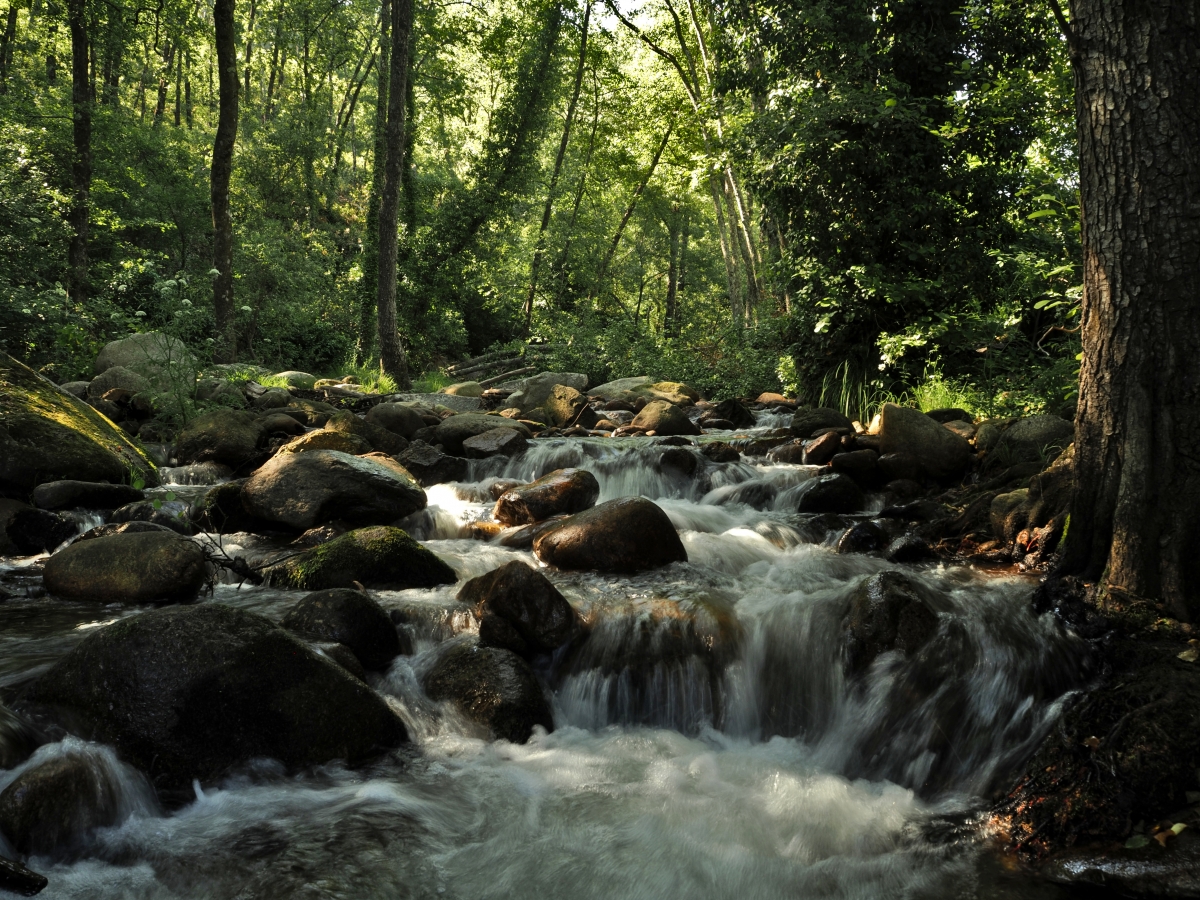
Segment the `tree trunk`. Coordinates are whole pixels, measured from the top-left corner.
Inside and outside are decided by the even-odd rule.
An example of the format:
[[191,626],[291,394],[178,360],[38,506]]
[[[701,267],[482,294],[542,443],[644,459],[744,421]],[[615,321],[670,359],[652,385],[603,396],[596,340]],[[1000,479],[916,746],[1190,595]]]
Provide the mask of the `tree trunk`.
[[0,40],[0,95],[7,94],[7,81],[12,59],[12,49],[15,44],[18,8],[16,0],[11,0],[8,10],[3,36]]
[[1074,58],[1080,152],[1084,292],[1082,310],[1083,361],[1077,417],[1072,512],[1060,571],[1098,580],[1114,596],[1149,598],[1162,603],[1170,615],[1193,622],[1200,617],[1200,454],[1200,316],[1196,316],[1200,287],[1200,77],[1200,9],[1193,0],[1072,0],[1069,33]]
[[68,216],[72,231],[69,253],[70,278],[73,300],[77,303],[86,303],[88,296],[88,247],[91,179],[92,174],[91,127],[91,104],[86,0],[69,0],[68,17],[72,46],[72,102],[73,124],[72,195]]
[[373,352],[376,333],[376,299],[378,290],[379,234],[379,211],[384,182],[384,172],[387,155],[387,119],[390,52],[391,7],[390,0],[382,0],[380,15],[380,48],[378,70],[371,186],[369,194],[367,219],[363,253],[358,332],[354,354],[355,366],[363,366]]
[[244,69],[244,89],[243,96],[247,104],[251,103],[250,96],[252,84],[252,65],[254,42],[254,31],[257,9],[257,0],[251,0],[248,25],[245,40]]
[[388,116],[386,128],[386,156],[379,214],[379,229],[377,311],[381,371],[393,377],[403,390],[410,386],[406,357],[397,332],[396,307],[398,240],[398,220],[402,173],[406,161],[404,157],[407,89],[413,9],[412,0],[392,0],[391,33],[391,53],[388,84]]
[[678,201],[672,205],[671,214],[668,219],[669,255],[666,296],[664,304],[663,325],[662,330],[664,337],[673,337],[677,335],[675,328],[680,254],[681,232],[679,221],[680,208]]
[[183,55],[180,51],[176,57],[176,73],[175,86],[174,109],[174,125],[177,129],[182,125],[182,92],[183,70]]
[[547,191],[547,195],[531,265],[530,281],[524,306],[525,319],[524,333],[527,338],[530,331],[539,270],[545,250],[545,236],[551,218],[556,191],[580,94],[585,67],[589,24],[592,5],[591,0],[587,0],[582,24],[578,60],[571,98],[569,102],[559,146]]
[[214,14],[219,93],[219,111],[211,169],[211,198],[214,234],[214,267],[218,273],[214,279],[214,307],[217,330],[216,356],[220,361],[233,362],[237,358],[232,270],[233,234],[229,191],[232,169],[233,153],[237,130],[239,89],[234,24],[235,0],[215,0]]

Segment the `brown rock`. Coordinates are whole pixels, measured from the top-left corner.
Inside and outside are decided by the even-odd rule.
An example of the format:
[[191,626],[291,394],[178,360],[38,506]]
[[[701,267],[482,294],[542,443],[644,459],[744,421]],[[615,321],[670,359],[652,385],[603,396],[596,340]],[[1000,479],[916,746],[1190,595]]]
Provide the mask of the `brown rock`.
[[598,482],[593,474],[583,469],[568,468],[554,471],[531,483],[508,491],[499,498],[494,509],[494,516],[504,525],[521,525],[530,524],[549,518],[554,515],[576,513],[594,506],[600,490]]
[[514,561],[465,583],[457,596],[458,601],[471,604],[479,623],[480,645],[502,647],[526,657],[549,652],[573,640],[581,632],[582,624],[578,615],[562,595],[545,576],[521,561]]
[[571,516],[539,535],[534,542],[534,551],[540,560],[561,569],[630,573],[687,560],[687,553],[669,517],[654,503],[643,498],[622,498],[607,502]]

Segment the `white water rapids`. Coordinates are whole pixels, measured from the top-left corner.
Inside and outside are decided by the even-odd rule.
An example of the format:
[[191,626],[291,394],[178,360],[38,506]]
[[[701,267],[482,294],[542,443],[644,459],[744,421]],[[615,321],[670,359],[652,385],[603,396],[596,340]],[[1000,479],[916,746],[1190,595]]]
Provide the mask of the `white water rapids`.
[[[743,462],[711,465],[691,479],[655,465],[663,447],[641,438],[539,440],[519,459],[473,462],[470,484],[433,487],[428,511],[410,521],[413,533],[459,572],[460,584],[439,589],[373,593],[386,608],[405,609],[416,652],[371,681],[405,717],[414,745],[361,769],[332,765],[291,773],[269,760],[256,761],[218,784],[196,785],[194,802],[164,810],[140,778],[105,748],[89,747],[90,758],[122,787],[124,822],[97,832],[85,852],[71,859],[31,859],[28,864],[50,877],[47,898],[644,898],[994,898],[1059,896],[1049,888],[1003,870],[985,850],[977,815],[1051,725],[1064,695],[1078,686],[1082,646],[1050,620],[1029,613],[1030,579],[989,577],[964,567],[898,567],[875,557],[837,554],[825,539],[832,523],[795,516],[795,490],[810,474],[804,467]],[[531,553],[458,537],[461,525],[490,514],[488,487],[496,478],[530,479],[568,464],[588,468],[601,481],[601,500],[640,494],[660,503],[680,531],[691,561],[635,577],[544,571],[594,628],[585,646],[540,670],[552,700],[556,730],[522,746],[486,741],[461,717],[425,697],[417,685],[440,644],[476,627],[454,597],[463,581],[515,558],[538,564]],[[844,676],[842,622],[850,595],[868,576],[901,568],[938,598],[941,630],[917,659],[884,653],[860,681]],[[67,603],[32,592],[0,605],[0,690],[15,691],[96,627],[138,610]],[[228,583],[210,598],[280,619],[303,594]],[[29,764],[0,773],[0,789],[37,760],[81,747],[75,739],[42,748]],[[221,540],[229,553],[266,553],[266,539],[234,534]],[[24,562],[0,561],[19,584]]]

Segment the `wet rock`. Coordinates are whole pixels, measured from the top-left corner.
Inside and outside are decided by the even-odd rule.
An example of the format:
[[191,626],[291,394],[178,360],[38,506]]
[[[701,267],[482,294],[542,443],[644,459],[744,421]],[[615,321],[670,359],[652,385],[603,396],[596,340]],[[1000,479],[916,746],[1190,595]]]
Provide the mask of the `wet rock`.
[[[909,453],[918,460],[924,474],[936,479],[949,479],[961,475],[969,463],[970,446],[967,441],[920,411],[887,403],[882,410],[879,436],[882,454]],[[889,480],[907,476],[885,467],[883,476]]]
[[136,534],[151,533],[171,535],[179,535],[175,530],[162,525],[140,521],[132,521],[121,523],[109,523],[92,528],[78,537],[75,543],[120,534]]
[[827,432],[806,444],[803,462],[810,465],[826,465],[841,449],[841,436],[836,432]]
[[119,816],[117,787],[107,773],[82,754],[67,754],[43,762],[25,770],[0,795],[0,831],[21,854],[45,856],[58,855],[79,845],[93,829],[115,825]]
[[663,400],[655,400],[648,403],[634,418],[631,425],[648,431],[652,430],[661,435],[697,435],[701,433],[701,429],[691,421],[684,410]]
[[554,471],[529,484],[511,489],[498,499],[493,514],[498,521],[506,525],[522,525],[535,523],[556,515],[577,513],[594,506],[600,490],[598,482],[593,474],[585,470],[573,468],[567,468]]
[[806,482],[798,501],[797,511],[803,513],[851,513],[859,511],[866,501],[862,491],[853,479],[843,474],[835,473],[813,477]]
[[813,436],[814,432],[823,428],[839,428],[852,429],[852,421],[839,411],[829,408],[800,408],[794,413],[791,425],[792,432],[798,437],[806,439]]
[[110,523],[119,524],[137,521],[146,522],[168,528],[182,535],[189,536],[195,533],[195,528],[187,516],[188,508],[182,501],[143,500],[123,506],[111,513],[108,517]]
[[92,400],[107,399],[105,395],[115,389],[126,391],[131,395],[149,390],[151,386],[149,381],[135,372],[120,366],[114,366],[97,376],[88,384],[87,397]]
[[567,570],[592,570],[619,573],[631,573],[687,560],[687,553],[668,516],[654,503],[643,498],[621,498],[612,500],[571,516],[539,535],[534,542],[534,552],[543,563]]
[[216,777],[232,766],[252,758],[270,757],[290,766],[313,765],[341,758],[357,763],[408,740],[404,725],[380,696],[294,636],[261,616],[216,603],[152,611],[120,620],[87,636],[33,685],[28,698],[76,722],[86,737],[113,745],[120,754],[164,786],[179,786]]
[[401,651],[399,637],[387,611],[375,600],[364,592],[343,588],[313,592],[302,599],[280,622],[283,627],[310,640],[343,644],[351,650],[366,670],[384,671]]
[[963,422],[967,424],[972,424],[975,418],[967,411],[960,408],[940,408],[928,411],[925,415],[931,418],[938,423],[945,424],[953,422]]
[[1050,882],[1071,886],[1082,896],[1093,889],[1098,893],[1092,896],[1138,898],[1149,900],[1200,897],[1200,837],[1192,827],[1169,841],[1165,849],[1149,838],[1145,847],[1135,849],[1105,848],[1069,850],[1052,858],[1038,868],[1038,874]]
[[663,452],[658,461],[657,465],[660,471],[667,472],[673,472],[689,478],[695,474],[698,468],[700,460],[696,453],[679,447],[671,447]]
[[501,534],[499,541],[501,545],[512,549],[531,550],[534,542],[538,536],[556,524],[565,520],[568,515],[558,515],[539,522],[514,529],[510,529]]
[[142,500],[144,496],[142,491],[123,484],[96,483],[71,480],[42,483],[33,491],[32,498],[34,505],[41,509],[53,511],[80,508],[95,510],[114,510],[128,503]]
[[202,548],[194,542],[180,536],[151,532],[147,533],[126,533],[77,542],[56,553],[47,561],[44,572],[44,583],[49,592],[63,599],[107,603],[186,602],[196,598],[206,579],[206,559]]
[[732,486],[722,488],[708,496],[721,505],[736,504],[743,504],[759,510],[770,509],[778,494],[777,487],[765,481],[755,479]]
[[554,725],[551,710],[543,691],[528,663],[512,651],[464,642],[453,642],[442,651],[422,682],[427,695],[433,700],[450,702],[466,717],[487,729],[491,738],[525,744],[536,725],[552,732]]
[[96,482],[125,483],[133,471],[149,485],[157,484],[157,477],[152,463],[124,432],[77,398],[63,391],[8,355],[0,354],[0,491],[25,497],[37,484],[66,479]]
[[100,352],[95,360],[94,375],[100,375],[116,367],[122,367],[135,372],[150,380],[158,390],[168,390],[176,384],[192,384],[197,366],[195,360],[181,339],[156,332],[143,332],[110,342]]
[[1074,430],[1073,424],[1053,415],[1041,415],[1021,419],[1004,431],[988,459],[990,464],[994,460],[1008,466],[1023,462],[1049,464],[1073,442]]
[[0,889],[24,896],[34,896],[46,887],[49,883],[46,877],[13,860],[0,856]]
[[496,455],[509,456],[517,455],[526,449],[528,441],[522,434],[514,429],[500,427],[466,439],[462,443],[464,455],[468,458],[485,458]]
[[774,462],[784,464],[804,464],[807,457],[806,450],[802,441],[796,440],[773,447],[767,451],[767,457]]
[[885,529],[877,523],[872,521],[864,521],[856,524],[845,531],[839,539],[836,551],[840,554],[858,554],[875,552],[887,545],[888,535]]
[[408,446],[407,439],[387,429],[367,421],[349,412],[339,411],[330,416],[324,426],[326,431],[362,438],[370,444],[371,448],[394,456],[403,452]]
[[479,641],[482,646],[502,647],[527,658],[542,653],[548,653],[573,640],[581,633],[582,625],[578,615],[562,595],[545,576],[521,561],[513,561],[490,572],[467,581],[457,595],[458,602],[470,604],[479,622]]
[[261,519],[301,531],[329,521],[340,520],[352,525],[364,525],[390,523],[426,506],[426,495],[416,481],[400,464],[388,458],[354,456],[336,451],[315,450],[303,453],[280,452],[252,475],[242,486],[242,503],[247,512]]
[[283,435],[291,437],[299,436],[306,433],[305,426],[294,418],[283,413],[276,413],[261,417],[262,428],[270,435]]
[[322,430],[308,432],[290,441],[281,449],[288,453],[301,453],[317,450],[327,450],[350,454],[355,456],[364,455],[372,451],[372,446],[368,441],[357,435]]
[[525,438],[530,436],[529,428],[519,422],[502,417],[471,413],[463,413],[448,417],[435,427],[433,443],[441,444],[447,454],[462,455],[463,451],[462,442],[466,439],[500,427],[505,427],[518,430]]
[[936,633],[939,621],[936,609],[924,590],[913,580],[898,572],[885,572],[865,580],[853,594],[843,626],[845,631],[847,668],[851,674],[865,671],[880,654],[896,649],[910,656],[921,649]]
[[191,420],[180,430],[176,438],[176,456],[181,464],[212,461],[228,465],[236,470],[252,467],[262,461],[266,453],[267,434],[261,422],[253,413],[237,410],[215,410]]
[[877,481],[878,475],[878,467],[877,462],[879,455],[876,451],[869,449],[839,453],[832,457],[830,464],[834,472],[848,475],[861,485],[869,486]]
[[715,419],[723,419],[731,423],[734,428],[751,428],[756,424],[753,413],[737,400],[730,398],[715,405],[708,415]]
[[491,484],[487,489],[493,501],[499,500],[502,495],[515,488],[523,486],[523,482],[513,479],[499,479]]
[[310,642],[310,646],[321,655],[328,658],[357,679],[365,683],[367,679],[366,670],[358,658],[351,649],[343,644],[334,642]]
[[466,459],[449,455],[421,440],[413,440],[408,449],[398,456],[397,460],[412,474],[423,487],[428,487],[438,484],[463,480],[467,475],[469,465]]
[[42,742],[36,729],[26,720],[0,703],[0,770],[14,768],[26,760]]
[[737,462],[741,458],[741,454],[729,444],[722,441],[712,441],[701,446],[700,452],[712,462],[717,463]]
[[915,534],[906,534],[897,538],[888,545],[884,554],[885,559],[892,563],[911,564],[934,559],[936,555],[928,542],[923,538]]
[[15,511],[9,519],[5,529],[8,539],[20,555],[30,555],[52,551],[65,541],[75,536],[77,528],[73,521],[56,513],[39,509],[27,508]]
[[249,513],[242,504],[242,488],[246,479],[238,479],[214,486],[193,504],[188,517],[194,524],[205,531],[223,534],[239,532],[258,532],[272,528],[272,524]]
[[896,479],[888,482],[885,486],[885,503],[890,506],[906,503],[919,497],[924,491],[922,487],[917,481],[910,479]]
[[315,591],[331,588],[351,588],[357,582],[367,587],[396,590],[455,583],[457,578],[452,568],[398,527],[376,526],[351,531],[333,540],[269,566],[262,571],[265,583],[294,589]]
[[32,508],[27,504],[18,500],[0,497],[0,556],[16,555],[20,553],[7,534],[7,524],[18,511]]
[[878,514],[882,518],[889,518],[910,521],[933,521],[947,516],[947,509],[941,504],[933,500],[923,498],[904,504],[885,508]]

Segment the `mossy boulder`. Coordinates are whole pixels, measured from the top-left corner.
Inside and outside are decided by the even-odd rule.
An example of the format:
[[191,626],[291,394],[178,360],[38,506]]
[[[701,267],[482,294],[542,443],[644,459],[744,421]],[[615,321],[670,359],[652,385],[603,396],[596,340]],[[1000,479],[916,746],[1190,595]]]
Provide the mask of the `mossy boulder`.
[[37,484],[65,479],[99,482],[124,483],[129,481],[131,473],[149,484],[158,484],[156,470],[150,459],[111,421],[79,399],[65,392],[7,354],[0,353],[0,491],[27,495]]
[[151,385],[149,381],[137,373],[121,366],[114,366],[96,376],[89,384],[87,391],[87,398],[94,400],[102,398],[108,391],[116,389],[127,391],[131,394],[136,394],[150,389]]
[[320,430],[308,432],[288,442],[280,451],[290,453],[301,453],[314,450],[328,450],[355,455],[370,453],[372,449],[370,442],[360,436],[333,431]]
[[451,584],[458,580],[454,570],[401,529],[387,526],[376,526],[354,530],[322,545],[295,555],[264,569],[262,574],[268,583],[283,587],[313,591],[339,587],[354,587],[356,582],[366,587],[386,589],[404,589]]
[[369,410],[364,418],[366,422],[379,426],[410,440],[416,432],[427,424],[418,411],[406,404],[395,402],[384,402],[376,405]]
[[249,468],[262,461],[266,454],[267,433],[258,417],[246,411],[223,409],[204,414],[187,423],[176,436],[176,455],[181,465],[213,461],[227,465],[236,470]]
[[301,371],[289,370],[272,375],[272,379],[282,380],[287,387],[302,390],[313,390],[317,380],[316,376]]
[[379,695],[292,634],[259,615],[216,603],[149,611],[99,629],[77,645],[32,686],[26,699],[58,715],[84,737],[113,745],[121,756],[148,773],[159,786],[176,787],[218,776],[234,765],[259,756],[277,759],[290,766],[314,765],[335,759],[364,760],[408,740],[404,725]]
[[119,534],[76,542],[56,553],[46,562],[43,582],[50,593],[64,599],[109,603],[184,602],[194,599],[204,585],[206,577],[206,558],[201,546],[186,538],[161,532]]
[[617,400],[632,401],[643,399],[648,402],[660,400],[679,406],[691,406],[701,397],[696,390],[681,382],[656,382],[648,376],[635,376],[621,379],[598,386],[589,390],[589,395],[609,401]]

